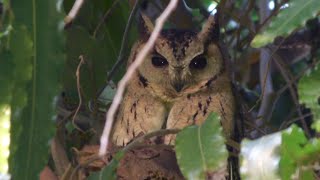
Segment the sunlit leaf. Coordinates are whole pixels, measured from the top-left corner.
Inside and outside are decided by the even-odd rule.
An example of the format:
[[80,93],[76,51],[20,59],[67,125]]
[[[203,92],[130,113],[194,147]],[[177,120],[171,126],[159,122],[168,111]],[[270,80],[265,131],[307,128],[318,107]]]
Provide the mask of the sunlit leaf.
[[[320,69],[317,67],[310,73],[303,76],[299,82],[298,87],[300,102],[306,104],[307,107],[311,108],[313,115],[314,122],[319,124],[320,120]],[[320,127],[315,124],[314,128],[317,128],[317,131],[320,132]]]
[[222,131],[222,128],[220,124],[220,119],[215,113],[211,113],[205,122],[200,126],[190,126],[184,129],[177,135],[175,148],[176,152],[177,159],[180,169],[184,176],[188,179],[205,179],[206,175],[215,171],[227,164],[228,153],[226,149],[225,142]]
[[280,166],[279,164],[280,170],[280,174],[282,178],[282,179],[287,180],[285,179],[290,179],[291,175],[295,173],[297,167],[296,160],[299,152],[302,151],[302,147],[300,145],[307,143],[307,140],[301,129],[294,125],[289,129],[282,134],[282,143],[280,153],[281,153]]
[[242,141],[241,158],[241,170],[240,170],[242,178],[251,180],[258,179],[264,180],[275,179],[280,179],[287,180],[292,179],[293,176],[300,176],[295,179],[310,179],[313,175],[313,169],[311,168],[307,169],[306,167],[312,167],[313,164],[319,161],[320,143],[319,139],[314,139],[308,140],[305,136],[303,130],[295,125],[292,125],[291,127],[280,132],[265,136],[255,140],[246,140]]
[[279,179],[278,171],[280,155],[279,149],[281,144],[282,139],[281,136],[281,132],[268,135],[264,136],[258,139],[252,140],[245,139],[241,143],[241,168],[240,170],[242,179],[253,180],[258,179],[260,180]]
[[280,160],[279,170],[282,180],[289,180],[296,171],[300,171],[299,176],[300,174],[299,180],[303,177],[312,177],[312,169],[301,168],[304,166],[306,167],[311,165],[318,161],[319,161],[320,143],[319,139],[315,139],[309,140],[305,137],[303,130],[295,125],[293,125],[288,129],[282,132],[282,142],[280,150],[281,159]]
[[275,18],[271,19],[265,30],[260,33],[255,37],[251,43],[251,46],[257,48],[265,45],[273,41],[275,37],[283,35],[287,35],[297,28],[303,26],[307,20],[316,16],[320,11],[320,0],[292,0],[288,2],[288,7],[280,11],[278,15]]

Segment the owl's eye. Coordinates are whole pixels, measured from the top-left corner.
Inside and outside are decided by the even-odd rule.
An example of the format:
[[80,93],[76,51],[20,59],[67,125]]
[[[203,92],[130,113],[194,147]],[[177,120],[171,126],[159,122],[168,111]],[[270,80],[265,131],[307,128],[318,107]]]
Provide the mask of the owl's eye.
[[193,59],[189,65],[190,68],[195,69],[204,69],[206,67],[207,63],[207,62],[206,58],[202,55],[198,56]]
[[156,67],[163,67],[168,65],[168,61],[163,57],[159,56],[153,56],[152,59],[152,64]]

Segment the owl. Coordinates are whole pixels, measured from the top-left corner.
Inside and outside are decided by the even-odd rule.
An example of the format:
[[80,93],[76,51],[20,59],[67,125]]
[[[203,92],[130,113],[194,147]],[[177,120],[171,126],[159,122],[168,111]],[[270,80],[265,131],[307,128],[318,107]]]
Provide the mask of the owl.
[[[162,129],[183,128],[190,125],[198,125],[204,122],[211,112],[215,112],[220,115],[224,134],[227,138],[232,136],[234,127],[234,122],[235,102],[231,87],[231,82],[218,44],[219,28],[215,17],[210,16],[204,24],[202,30],[198,32],[190,30],[168,29],[162,31],[156,42],[152,51],[148,54],[131,79],[126,89],[122,103],[118,109],[112,134],[112,140],[115,145],[124,146],[139,135]],[[133,46],[128,62],[128,66],[134,61],[137,54],[144,46],[154,27],[150,19],[142,14],[142,18],[140,31],[141,37]],[[174,145],[175,135],[165,136],[165,143]]]

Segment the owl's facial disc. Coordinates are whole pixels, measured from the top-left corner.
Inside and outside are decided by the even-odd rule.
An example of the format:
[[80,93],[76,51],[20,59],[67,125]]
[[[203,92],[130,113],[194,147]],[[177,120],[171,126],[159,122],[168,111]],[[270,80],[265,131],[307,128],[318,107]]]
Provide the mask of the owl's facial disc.
[[[148,54],[146,58],[138,69],[140,82],[149,92],[155,96],[167,101],[173,101],[178,98],[198,92],[207,87],[215,76],[219,73],[222,66],[222,58],[218,46],[214,43],[203,42],[197,33],[191,31],[169,30],[164,30],[156,42],[153,50]],[[143,40],[137,49],[141,49],[145,44]]]

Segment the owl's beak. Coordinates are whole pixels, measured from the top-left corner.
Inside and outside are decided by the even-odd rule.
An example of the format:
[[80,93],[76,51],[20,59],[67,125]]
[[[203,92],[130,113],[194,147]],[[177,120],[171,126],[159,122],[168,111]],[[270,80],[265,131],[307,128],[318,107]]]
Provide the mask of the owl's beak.
[[183,88],[184,87],[184,83],[180,82],[177,82],[173,84],[173,86],[176,91],[176,92],[180,92]]
[[180,91],[184,88],[185,84],[184,80],[182,78],[182,73],[184,68],[181,66],[176,66],[172,68],[173,72],[173,77],[174,77],[171,82],[173,87],[177,93],[182,92]]

